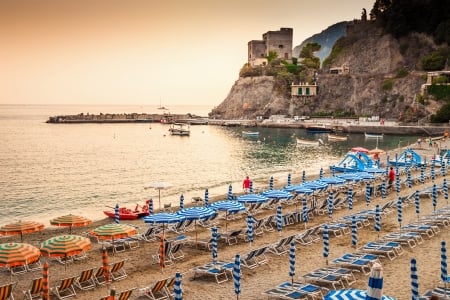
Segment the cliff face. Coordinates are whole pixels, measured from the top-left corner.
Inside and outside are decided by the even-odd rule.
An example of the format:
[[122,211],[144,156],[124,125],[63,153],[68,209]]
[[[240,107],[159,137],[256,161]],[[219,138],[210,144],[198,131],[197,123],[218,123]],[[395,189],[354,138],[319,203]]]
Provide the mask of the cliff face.
[[[345,75],[329,74],[329,69],[320,70],[318,77],[319,92],[317,96],[305,98],[291,97],[289,86],[274,77],[265,76],[248,78],[241,78],[236,81],[225,100],[216,108],[212,111],[211,116],[224,119],[253,118],[257,116],[263,116],[267,117],[274,114],[301,115],[306,115],[341,112],[347,115],[378,115],[383,118],[393,118],[405,121],[418,120],[427,114],[424,107],[419,107],[415,101],[416,94],[420,93],[420,85],[425,83],[424,72],[414,69],[419,65],[421,50],[415,46],[419,44],[428,49],[436,48],[429,39],[414,34],[410,38],[412,46],[406,48],[400,45],[408,45],[408,38],[398,41],[390,35],[386,35],[371,23],[356,23],[348,28],[347,36],[339,41],[341,50],[331,63],[330,67],[348,66],[350,71]],[[399,70],[403,70],[403,74],[399,75]]]

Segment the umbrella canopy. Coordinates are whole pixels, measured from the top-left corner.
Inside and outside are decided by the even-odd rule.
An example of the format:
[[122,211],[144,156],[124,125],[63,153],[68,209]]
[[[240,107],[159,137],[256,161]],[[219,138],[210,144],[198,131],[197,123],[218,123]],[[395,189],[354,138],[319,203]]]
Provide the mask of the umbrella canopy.
[[292,194],[286,191],[282,190],[271,190],[263,192],[261,194],[266,197],[272,199],[288,199],[292,198]]
[[378,148],[375,148],[370,150],[369,149],[368,154],[383,154],[387,153],[383,150]]
[[23,241],[23,234],[36,232],[44,229],[44,224],[38,222],[30,221],[18,221],[20,222],[16,222],[5,225],[0,228],[0,235],[20,235],[21,237],[21,241]]
[[82,216],[75,215],[69,214],[70,215],[66,215],[58,217],[54,219],[50,220],[50,224],[56,226],[65,227],[69,227],[69,229],[71,234],[72,227],[77,227],[86,226],[92,223],[92,221]]
[[155,181],[157,182],[152,182],[143,187],[145,188],[143,189],[153,188],[157,190],[158,190],[159,208],[160,210],[161,208],[161,190],[170,188],[171,186],[172,188],[172,184],[167,182],[161,181]]
[[338,184],[343,184],[347,181],[346,180],[338,176],[333,176],[335,177],[324,177],[319,180],[321,182],[323,182],[329,185]]
[[[183,216],[188,220],[193,220],[195,221],[194,225],[196,229],[196,221],[199,220],[203,220],[211,217],[217,214],[214,210],[208,207],[189,207],[191,208],[186,208],[178,211],[176,214]],[[196,240],[197,242],[197,230],[195,230]]]
[[347,172],[349,173],[344,173],[338,174],[335,176],[344,179],[347,181],[353,181],[357,182],[362,180],[364,179],[357,174],[352,172]]
[[369,150],[365,148],[361,147],[354,147],[350,149],[352,150],[350,151],[354,152],[358,152],[367,153],[365,154],[369,153]]
[[[324,300],[364,300],[368,299],[367,296],[366,291],[355,289],[350,289],[346,290],[333,290],[328,293],[325,297]],[[384,300],[396,300],[394,299],[396,298],[383,295],[381,299]]]
[[40,250],[43,256],[54,257],[70,257],[74,255],[77,255],[90,249],[91,247],[91,242],[89,238],[84,237],[77,235],[64,235],[51,238],[41,243]]
[[103,240],[111,240],[129,237],[137,234],[137,231],[135,227],[125,224],[119,224],[113,223],[111,224],[107,224],[96,228],[91,231],[90,234],[97,236],[98,239]]
[[243,204],[236,201],[230,201],[224,200],[226,201],[218,201],[213,203],[208,207],[216,211],[224,211],[226,212],[225,223],[226,229],[225,229],[227,232],[228,214],[229,213],[236,213],[240,211],[244,211],[245,210],[245,206]]
[[0,245],[0,267],[9,267],[22,266],[27,264],[36,262],[40,258],[40,253],[39,249],[29,244],[23,243],[5,243]]
[[412,258],[410,263],[411,279],[411,286],[412,300],[418,300],[419,298],[419,287],[417,270],[416,259]]
[[240,264],[241,264],[240,260],[240,256],[238,253],[235,257],[235,260],[233,268],[233,276],[234,288],[237,300],[238,298],[239,300],[239,295],[241,292],[240,281],[241,275]]
[[288,192],[294,192],[297,194],[304,194],[309,195],[313,194],[314,191],[312,189],[305,187],[301,185],[293,185],[291,186],[285,187],[284,190]]
[[265,196],[256,194],[247,194],[245,195],[239,196],[237,199],[238,202],[243,204],[248,203],[262,203],[268,201],[269,198]]
[[163,224],[163,230],[162,234],[164,238],[164,234],[165,224],[167,224],[178,223],[184,221],[186,218],[183,216],[178,214],[172,213],[158,213],[156,214],[150,215],[143,218],[144,222],[147,223],[155,225],[156,224]]
[[303,183],[302,186],[309,189],[314,190],[319,190],[327,188],[328,184],[320,181],[321,180],[317,180],[315,181],[311,181]]

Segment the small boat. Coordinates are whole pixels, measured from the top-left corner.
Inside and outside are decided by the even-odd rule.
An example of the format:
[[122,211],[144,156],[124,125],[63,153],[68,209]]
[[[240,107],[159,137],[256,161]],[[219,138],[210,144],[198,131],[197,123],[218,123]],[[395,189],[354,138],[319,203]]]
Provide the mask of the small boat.
[[338,135],[334,134],[330,134],[329,132],[328,136],[328,140],[337,141],[345,141],[347,140],[347,136]]
[[172,135],[185,136],[189,136],[190,134],[189,124],[180,123],[173,123],[169,129],[170,134]]
[[365,138],[369,139],[373,138],[371,139],[376,139],[383,138],[384,135],[382,134],[377,134],[363,133],[365,134]]
[[324,144],[324,143],[321,139],[315,140],[308,140],[297,138],[297,146],[319,146]]
[[[139,210],[140,205],[136,205],[135,209],[134,210],[124,207],[119,208],[119,216],[120,220],[135,220],[142,217],[147,216],[149,215],[149,211],[148,208],[149,202],[147,201],[141,208],[141,210]],[[115,219],[115,210],[113,209],[114,210],[104,211],[104,214],[111,218]]]
[[331,128],[329,128],[324,125],[319,125],[315,126],[310,126],[306,128],[306,131],[309,133],[329,133],[335,131]]
[[259,137],[259,132],[257,131],[242,131],[242,136],[245,137]]

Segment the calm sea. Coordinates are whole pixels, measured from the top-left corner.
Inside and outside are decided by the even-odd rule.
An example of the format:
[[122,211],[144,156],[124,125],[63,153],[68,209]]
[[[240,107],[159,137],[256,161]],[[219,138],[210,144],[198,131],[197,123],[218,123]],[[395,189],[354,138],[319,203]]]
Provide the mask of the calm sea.
[[[376,140],[365,140],[363,135],[350,135],[349,141],[329,143],[320,148],[300,148],[296,146],[295,136],[316,139],[320,137],[326,141],[326,136],[312,136],[299,129],[276,129],[260,128],[260,139],[246,139],[241,136],[241,129],[202,125],[191,126],[191,137],[169,136],[167,124],[45,124],[49,116],[84,113],[158,113],[156,106],[62,106],[0,105],[0,197],[2,205],[0,212],[0,225],[16,220],[40,220],[46,222],[53,217],[70,213],[83,215],[96,220],[104,217],[102,211],[117,204],[131,207],[151,197],[155,200],[155,208],[158,207],[158,190],[143,188],[147,184],[154,181],[163,181],[173,184],[171,188],[161,191],[161,202],[177,206],[182,192],[187,202],[194,196],[203,196],[205,189],[209,189],[209,196],[225,195],[231,183],[235,192],[242,192],[242,179],[248,174],[254,181],[257,188],[266,189],[271,175],[280,184],[286,184],[288,172],[292,174],[294,183],[299,181],[303,169],[309,174],[316,173],[322,167],[328,172],[330,164],[337,163],[352,146],[361,146],[371,149],[376,147]],[[378,148],[390,149],[413,142],[415,137],[388,136],[378,141]],[[189,113],[205,116],[213,108],[208,106],[179,106],[170,108],[170,113]]]

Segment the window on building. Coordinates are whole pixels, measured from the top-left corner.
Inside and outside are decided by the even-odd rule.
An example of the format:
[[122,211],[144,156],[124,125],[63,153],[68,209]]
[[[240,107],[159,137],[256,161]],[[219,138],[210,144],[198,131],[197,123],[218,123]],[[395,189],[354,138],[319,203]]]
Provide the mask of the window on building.
[[303,95],[302,89],[300,86],[298,89],[298,95]]
[[280,45],[282,44],[278,45],[279,50],[280,49],[283,49],[284,47],[284,45]]
[[310,88],[308,87],[306,87],[305,92],[306,95],[310,95]]

